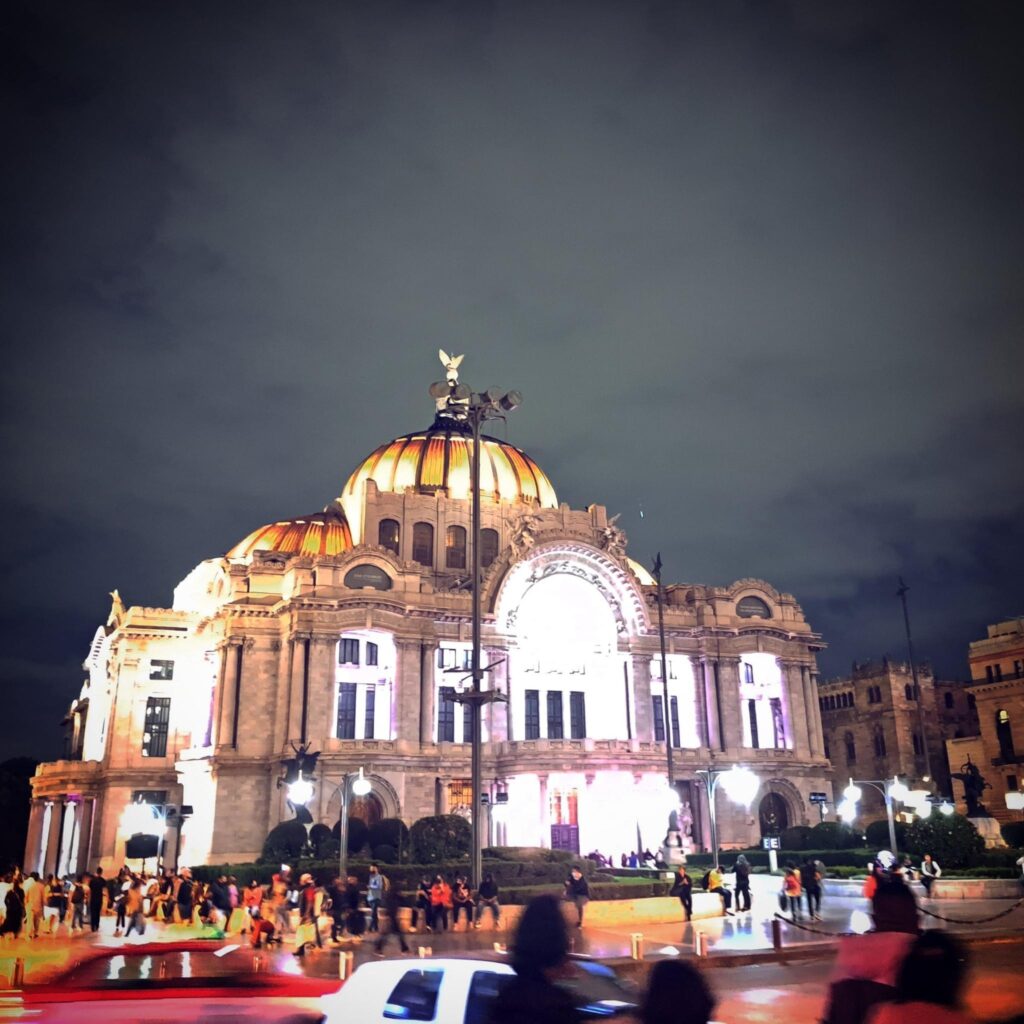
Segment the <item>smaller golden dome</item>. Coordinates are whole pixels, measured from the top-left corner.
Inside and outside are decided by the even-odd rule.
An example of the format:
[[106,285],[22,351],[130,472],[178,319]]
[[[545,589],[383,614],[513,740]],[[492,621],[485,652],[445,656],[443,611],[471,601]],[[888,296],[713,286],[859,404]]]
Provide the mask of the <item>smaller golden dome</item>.
[[227,558],[238,559],[250,557],[254,551],[271,551],[290,555],[294,554],[331,556],[340,554],[353,548],[353,541],[349,525],[342,511],[335,506],[329,506],[325,511],[274,522],[256,529],[227,553]]

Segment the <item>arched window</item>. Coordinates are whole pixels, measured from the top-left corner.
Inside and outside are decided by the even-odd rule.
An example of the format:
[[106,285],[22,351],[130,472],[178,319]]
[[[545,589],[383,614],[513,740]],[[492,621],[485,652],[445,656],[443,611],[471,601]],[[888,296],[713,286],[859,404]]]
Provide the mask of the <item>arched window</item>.
[[830,743],[829,738],[827,734],[823,735],[824,747],[824,754],[827,760],[831,760],[830,749]]
[[844,736],[847,763],[852,764],[856,763],[856,748],[854,738],[852,732],[846,732]]
[[430,523],[416,522],[413,528],[413,549],[412,553],[413,561],[425,566],[432,567],[434,563],[434,528]]
[[452,569],[466,569],[466,528],[459,526],[449,526],[446,535],[446,567]]
[[951,692],[947,691],[944,695],[944,704],[947,709],[952,709],[954,706],[954,698]]
[[1014,760],[1015,752],[1009,713],[1006,709],[999,709],[996,713],[996,730],[1000,751],[1000,758],[1004,760]]
[[498,552],[499,536],[497,530],[486,528],[481,530],[480,540],[481,546],[481,551],[480,555],[482,568],[487,568],[494,562],[497,557]]
[[924,746],[921,735],[915,732],[912,737],[913,743],[914,753],[919,756],[924,753]]
[[378,535],[378,545],[390,551],[397,556],[399,552],[400,525],[398,520],[390,519],[383,519],[379,522]]
[[913,692],[912,687],[909,683],[905,685],[905,699],[910,702],[913,698]]
[[875,726],[873,737],[874,752],[876,757],[882,758],[886,756],[886,747],[883,729],[881,726]]

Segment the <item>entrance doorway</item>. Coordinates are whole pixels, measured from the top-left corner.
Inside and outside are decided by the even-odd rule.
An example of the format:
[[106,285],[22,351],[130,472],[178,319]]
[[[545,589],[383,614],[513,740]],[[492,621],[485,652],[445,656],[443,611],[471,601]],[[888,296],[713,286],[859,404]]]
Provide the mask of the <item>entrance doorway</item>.
[[761,799],[759,806],[759,820],[762,837],[779,835],[789,827],[789,816],[788,805],[782,796],[774,792],[770,792]]

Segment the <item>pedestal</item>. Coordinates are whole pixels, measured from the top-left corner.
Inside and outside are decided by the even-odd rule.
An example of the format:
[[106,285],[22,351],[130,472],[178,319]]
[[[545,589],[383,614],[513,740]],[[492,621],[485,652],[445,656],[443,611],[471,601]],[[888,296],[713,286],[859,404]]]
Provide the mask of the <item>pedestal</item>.
[[984,817],[969,817],[968,819],[975,827],[984,840],[986,848],[1005,848],[1006,844],[1002,837],[999,824],[994,818],[986,816]]

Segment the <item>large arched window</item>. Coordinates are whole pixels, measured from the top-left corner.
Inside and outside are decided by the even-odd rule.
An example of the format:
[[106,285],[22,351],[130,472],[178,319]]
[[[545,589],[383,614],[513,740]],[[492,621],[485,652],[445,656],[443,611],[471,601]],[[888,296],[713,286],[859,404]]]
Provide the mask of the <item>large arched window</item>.
[[380,520],[378,531],[378,545],[390,551],[397,556],[399,553],[400,525],[398,521],[390,518]]
[[1004,760],[1014,760],[1015,752],[1009,713],[1006,709],[998,709],[996,713],[996,730],[1000,751],[1000,758]]
[[432,567],[434,563],[434,528],[430,523],[422,522],[416,522],[413,528],[413,548],[412,555],[413,561],[425,566]]
[[486,528],[481,530],[480,540],[481,546],[480,552],[481,564],[482,568],[487,568],[494,562],[497,557],[498,552],[499,536],[497,530]]
[[446,567],[452,569],[466,569],[466,529],[461,526],[449,526],[446,535]]
[[883,730],[881,726],[876,726],[873,735],[873,743],[875,756],[883,759],[886,755],[886,744]]

